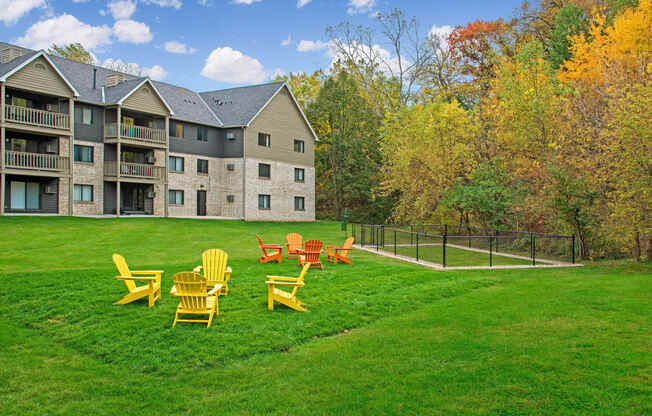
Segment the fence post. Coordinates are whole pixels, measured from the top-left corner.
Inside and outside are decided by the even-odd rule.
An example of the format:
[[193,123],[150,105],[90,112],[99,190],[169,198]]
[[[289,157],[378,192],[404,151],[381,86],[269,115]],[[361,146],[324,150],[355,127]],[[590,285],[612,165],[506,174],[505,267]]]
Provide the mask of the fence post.
[[532,261],[533,261],[532,265],[535,266],[536,264],[536,237],[533,233],[532,238]]
[[376,226],[375,229],[375,240],[376,250],[379,251],[379,237],[380,227]]
[[447,231],[448,227],[447,224],[444,224],[444,235],[447,235]]
[[447,239],[447,235],[446,232],[443,236],[443,256],[442,260],[444,269],[446,266],[446,247]]
[[416,261],[419,261],[419,235],[420,234],[416,233]]
[[575,264],[575,234],[572,234],[572,254],[571,256],[572,260],[572,264]]
[[381,225],[381,241],[383,249],[385,246],[385,235],[384,230],[385,232],[385,226],[383,225]]
[[413,237],[414,239],[413,230],[413,225],[410,225],[410,235],[411,239],[410,244],[411,246],[414,245]]
[[361,223],[361,228],[360,232],[361,238],[361,246],[364,247],[365,245],[365,230],[363,225]]
[[396,248],[396,230],[394,230],[394,255],[396,256],[397,253]]
[[489,256],[490,263],[490,267],[493,267],[493,261],[492,257],[493,247],[493,236],[489,236],[489,249],[490,258]]
[[495,238],[496,236],[495,243],[495,251],[498,252],[499,250],[499,246],[498,242],[499,240],[498,236],[499,234],[499,230],[495,230]]

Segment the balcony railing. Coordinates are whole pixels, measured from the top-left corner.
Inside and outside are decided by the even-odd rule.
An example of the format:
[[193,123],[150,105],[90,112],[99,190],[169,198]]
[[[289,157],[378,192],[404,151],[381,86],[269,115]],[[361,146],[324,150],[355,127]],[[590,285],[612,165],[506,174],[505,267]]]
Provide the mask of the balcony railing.
[[11,151],[7,150],[5,154],[5,165],[7,168],[30,169],[60,172],[66,173],[69,168],[69,161],[68,157],[56,155],[25,152]]
[[[120,128],[122,138],[131,139],[159,145],[166,145],[166,131],[163,129],[150,128],[141,126],[129,126],[122,124]],[[105,137],[116,137],[117,127],[117,123],[107,123],[105,126]]]
[[31,108],[11,105],[5,105],[5,117],[6,121],[35,126],[66,130],[70,129],[70,118],[68,114],[56,112],[40,110]]
[[[126,162],[120,162],[120,176],[123,177],[148,179],[163,180],[165,172],[165,168],[160,166],[156,166],[149,164],[132,163]],[[117,162],[104,162],[104,170],[105,176],[117,177]]]

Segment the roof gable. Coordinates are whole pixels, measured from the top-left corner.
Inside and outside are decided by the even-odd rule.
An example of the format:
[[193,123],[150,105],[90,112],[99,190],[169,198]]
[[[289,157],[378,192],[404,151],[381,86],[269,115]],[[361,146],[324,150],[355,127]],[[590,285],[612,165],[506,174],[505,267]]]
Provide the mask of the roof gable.
[[251,121],[278,91],[283,87],[284,83],[280,82],[227,89],[200,93],[199,95],[222,122],[226,126],[247,126]]
[[6,82],[11,77],[15,75],[25,68],[29,67],[34,62],[41,59],[45,61],[56,74],[58,77],[72,93],[76,97],[80,95],[74,86],[60,70],[57,66],[43,50],[30,55],[27,54],[17,58],[16,58],[7,64],[11,64],[15,61],[19,61],[14,65],[8,66],[6,72],[0,77],[0,81]]

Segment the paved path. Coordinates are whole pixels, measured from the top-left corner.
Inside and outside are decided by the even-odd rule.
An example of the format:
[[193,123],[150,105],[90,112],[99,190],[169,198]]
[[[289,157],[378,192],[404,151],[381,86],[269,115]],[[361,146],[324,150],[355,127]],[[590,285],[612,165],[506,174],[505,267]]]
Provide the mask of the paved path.
[[[355,248],[387,257],[404,261],[437,270],[483,270],[506,269],[518,269],[541,268],[572,267],[580,267],[584,264],[574,263],[576,264],[547,260],[550,263],[533,265],[510,265],[482,266],[465,266],[443,267],[443,265],[422,260],[417,260],[414,258],[400,255],[396,255],[369,247],[362,247],[358,245],[354,245]],[[495,254],[508,257],[531,259],[528,257],[511,255],[506,253]],[[469,250],[469,248],[464,246],[450,245],[460,249]],[[488,254],[489,250],[475,249],[470,249],[474,251],[484,252]],[[538,259],[536,261],[543,261]]]

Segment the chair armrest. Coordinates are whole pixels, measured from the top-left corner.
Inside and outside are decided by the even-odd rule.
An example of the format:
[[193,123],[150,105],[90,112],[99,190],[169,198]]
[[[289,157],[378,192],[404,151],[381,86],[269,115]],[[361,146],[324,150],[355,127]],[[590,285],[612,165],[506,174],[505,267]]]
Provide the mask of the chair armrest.
[[271,280],[286,281],[296,281],[299,279],[297,278],[285,277],[268,275],[267,278],[267,279]]
[[198,266],[196,266],[193,270],[193,272],[198,273],[200,273],[202,269],[202,266],[200,265]]
[[273,244],[265,244],[261,247],[272,249],[282,249],[282,247],[281,245]]
[[213,295],[221,290],[223,286],[222,284],[216,284],[208,293],[207,291],[207,295]]
[[225,273],[232,273],[232,268],[229,266],[228,266],[225,271]]
[[301,287],[305,285],[303,282],[286,282],[270,281],[266,281],[266,284],[276,286],[294,286]]
[[338,251],[350,251],[354,249],[352,248],[336,247],[335,250]]
[[147,271],[143,270],[144,271],[132,271],[130,272],[134,275],[143,275],[162,274],[165,272],[162,270],[151,270]]
[[176,286],[173,285],[170,291],[170,295],[177,296],[177,293]]
[[148,277],[142,276],[144,277],[128,276],[115,276],[116,279],[121,280],[129,280],[148,281],[156,281],[157,279],[156,277],[146,276]]

